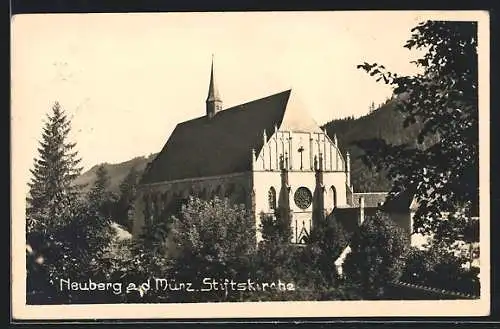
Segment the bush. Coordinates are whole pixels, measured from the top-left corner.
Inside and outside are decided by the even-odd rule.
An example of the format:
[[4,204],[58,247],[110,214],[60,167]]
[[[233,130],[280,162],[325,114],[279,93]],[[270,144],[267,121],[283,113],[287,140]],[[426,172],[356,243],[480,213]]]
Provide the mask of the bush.
[[378,299],[383,298],[385,289],[387,284],[398,280],[402,274],[404,265],[404,258],[407,251],[407,240],[402,230],[393,223],[385,214],[379,212],[373,217],[366,219],[358,232],[353,235],[350,245],[351,251],[347,256],[344,263],[344,272],[348,280],[359,287],[363,298],[370,299]]
[[37,296],[35,301],[28,298],[28,304],[63,303],[82,302],[97,298],[85,292],[60,290],[60,280],[86,281],[101,271],[100,267],[104,256],[112,240],[112,230],[110,222],[100,216],[97,211],[85,203],[79,203],[56,216],[53,221],[53,225],[48,226],[43,230],[31,231],[27,236],[28,251],[27,256],[27,288],[28,296]]
[[424,250],[412,249],[408,254],[404,271],[400,281],[417,284],[433,288],[445,289],[449,291],[458,292],[479,296],[480,292],[480,286],[478,277],[479,269],[474,267],[469,269],[463,267],[464,259],[461,257],[456,257],[453,253],[438,245],[431,245],[430,249]]
[[[212,278],[216,280],[232,279],[236,281],[246,281],[254,270],[254,260],[256,249],[256,237],[253,216],[241,205],[231,205],[228,199],[221,199],[217,198],[207,201],[191,197],[181,211],[179,216],[173,218],[172,231],[172,239],[175,250],[170,253],[172,265],[172,276],[179,281],[193,283],[193,288],[199,288],[204,278]],[[229,301],[233,298],[241,298],[241,296],[229,295],[221,291],[180,294],[172,296],[176,301]]]

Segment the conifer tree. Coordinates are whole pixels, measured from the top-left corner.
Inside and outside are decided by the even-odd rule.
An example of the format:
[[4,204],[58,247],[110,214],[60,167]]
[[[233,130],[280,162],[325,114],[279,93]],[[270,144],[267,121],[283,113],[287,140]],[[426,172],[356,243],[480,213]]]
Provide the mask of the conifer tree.
[[96,179],[93,186],[89,192],[88,197],[90,205],[96,210],[104,217],[109,219],[111,216],[116,196],[109,191],[110,183],[110,177],[108,172],[105,166],[102,164],[97,168],[96,175]]
[[108,189],[110,185],[110,179],[108,171],[104,165],[105,164],[102,164],[98,166],[96,173],[96,179],[94,183],[94,185],[90,192],[90,197],[94,197],[95,198],[99,197],[103,197],[105,193]]
[[57,216],[68,209],[77,197],[78,187],[73,184],[76,177],[80,174],[82,169],[79,165],[81,160],[74,149],[75,145],[67,140],[70,129],[71,122],[57,101],[52,108],[52,114],[48,115],[48,119],[43,130],[42,140],[38,149],[39,157],[35,160],[33,169],[30,170],[33,176],[29,184],[29,194],[27,198],[27,233],[47,227]]
[[134,201],[136,197],[136,193],[137,185],[139,177],[139,173],[135,167],[133,167],[124,179],[119,186],[120,194],[115,209],[115,213],[114,215],[115,221],[122,225],[123,225],[130,229],[130,220],[132,216],[134,209]]
[[375,111],[375,103],[372,101],[369,107],[369,113],[371,113]]
[[78,258],[69,256],[71,250],[79,250],[68,248],[69,244],[64,243],[64,235],[74,237],[75,232],[66,230],[74,217],[79,204],[78,199],[79,188],[74,183],[75,178],[79,175],[82,169],[79,165],[80,160],[74,150],[75,144],[68,141],[71,123],[59,103],[55,102],[44,126],[38,151],[40,155],[34,161],[34,167],[30,170],[33,176],[29,184],[29,193],[27,197],[26,216],[27,274],[28,303],[36,299],[35,295],[41,295],[41,302],[46,303],[55,296],[53,283],[58,273],[67,272],[60,275],[67,275],[70,269],[77,269],[70,261]]

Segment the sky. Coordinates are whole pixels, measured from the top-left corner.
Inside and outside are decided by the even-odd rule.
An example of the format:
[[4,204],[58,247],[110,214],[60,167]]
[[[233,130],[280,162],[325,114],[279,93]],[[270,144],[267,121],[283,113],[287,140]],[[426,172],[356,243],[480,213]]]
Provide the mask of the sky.
[[59,102],[72,121],[71,139],[75,141],[85,171],[100,162],[116,163],[157,152],[162,148],[177,123],[204,115],[212,55],[214,55],[216,80],[226,108],[291,88],[299,96],[307,111],[320,125],[333,119],[367,114],[371,101],[379,104],[392,94],[390,89],[355,66],[364,62],[377,62],[400,74],[416,73],[416,67],[409,62],[420,55],[402,47],[411,34],[410,29],[435,14],[420,12],[360,12],[180,13],[82,14],[55,14],[17,15],[12,20],[11,68],[12,80],[12,131],[13,155],[23,167],[18,168],[28,173],[32,166],[46,117],[55,101]]

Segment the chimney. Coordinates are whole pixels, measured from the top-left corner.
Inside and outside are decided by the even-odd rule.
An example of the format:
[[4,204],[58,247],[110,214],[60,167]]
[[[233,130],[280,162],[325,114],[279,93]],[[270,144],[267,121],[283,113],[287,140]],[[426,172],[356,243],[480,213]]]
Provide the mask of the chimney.
[[359,198],[359,211],[358,224],[360,227],[363,223],[365,218],[364,218],[365,216],[364,212],[365,208],[364,197],[362,196],[360,197]]

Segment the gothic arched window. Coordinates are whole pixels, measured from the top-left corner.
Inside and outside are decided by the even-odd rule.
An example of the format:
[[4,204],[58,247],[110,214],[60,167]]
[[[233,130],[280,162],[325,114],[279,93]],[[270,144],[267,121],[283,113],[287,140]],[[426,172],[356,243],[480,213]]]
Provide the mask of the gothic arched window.
[[148,194],[144,194],[143,197],[144,208],[143,213],[146,225],[150,225],[151,213],[151,208],[150,199]]
[[269,190],[268,195],[269,209],[271,210],[275,210],[277,206],[276,203],[276,191],[273,186]]
[[336,208],[337,206],[337,195],[336,188],[332,185],[330,189],[331,189],[332,196],[333,208]]
[[218,185],[217,188],[216,188],[212,198],[215,197],[219,198],[219,199],[223,198],[222,193],[222,186],[220,185]]
[[156,193],[153,196],[152,204],[153,206],[154,211],[153,212],[153,223],[158,221],[161,211],[161,202],[160,195]]

